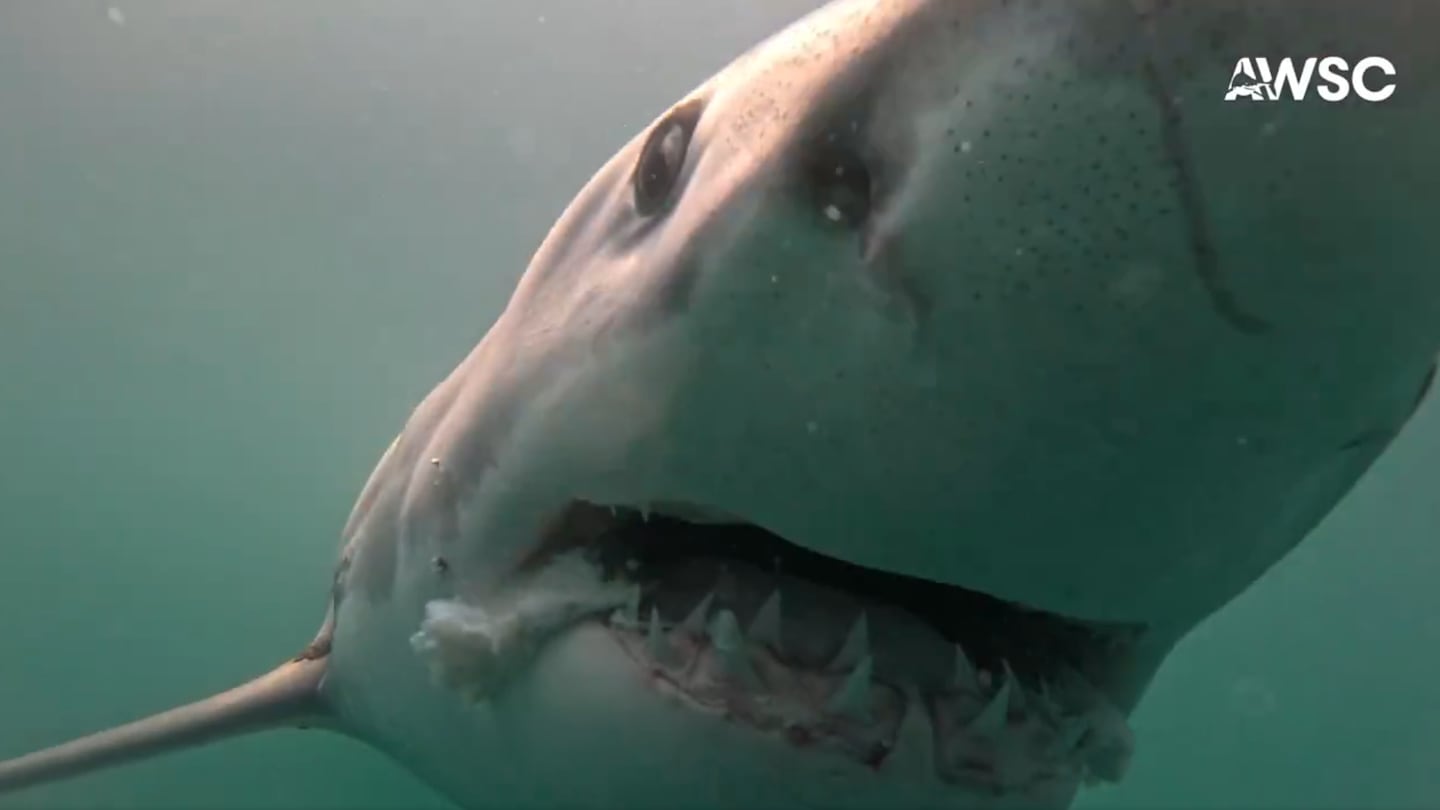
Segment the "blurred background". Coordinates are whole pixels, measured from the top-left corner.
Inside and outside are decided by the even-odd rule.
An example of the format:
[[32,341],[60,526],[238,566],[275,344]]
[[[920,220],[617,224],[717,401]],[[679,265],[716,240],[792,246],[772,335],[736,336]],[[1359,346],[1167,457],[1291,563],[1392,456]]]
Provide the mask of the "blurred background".
[[[596,168],[653,117],[743,49],[817,3],[812,0],[312,0],[16,1],[0,3],[0,757],[11,756],[228,687],[285,658],[309,640],[322,617],[341,525],[362,482],[411,409],[484,333],[555,217]],[[1086,792],[1081,807],[1434,807],[1440,804],[1440,542],[1440,404],[1432,401],[1397,445],[1313,538],[1246,595],[1199,629],[1170,660],[1135,720],[1140,751],[1125,785]],[[239,740],[0,800],[0,807],[444,807],[444,802],[376,752],[325,733],[283,732]]]

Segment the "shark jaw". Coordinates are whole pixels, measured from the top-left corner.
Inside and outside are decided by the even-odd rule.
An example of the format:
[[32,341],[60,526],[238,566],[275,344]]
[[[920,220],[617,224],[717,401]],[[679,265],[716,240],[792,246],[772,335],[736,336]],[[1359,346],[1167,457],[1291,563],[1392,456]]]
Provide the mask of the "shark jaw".
[[[1118,782],[1126,771],[1135,743],[1119,701],[1106,692],[1146,628],[1141,625],[1082,621],[1016,604],[958,586],[870,569],[814,552],[721,512],[689,505],[603,506],[576,500],[561,511],[503,588],[485,600],[433,600],[412,643],[439,682],[473,703],[495,698],[544,646],[577,624],[598,625],[632,659],[637,677],[680,708],[748,729],[772,742],[883,775],[900,773],[969,794],[1062,804],[1080,783]],[[449,561],[437,556],[431,563],[438,576],[449,576]]]

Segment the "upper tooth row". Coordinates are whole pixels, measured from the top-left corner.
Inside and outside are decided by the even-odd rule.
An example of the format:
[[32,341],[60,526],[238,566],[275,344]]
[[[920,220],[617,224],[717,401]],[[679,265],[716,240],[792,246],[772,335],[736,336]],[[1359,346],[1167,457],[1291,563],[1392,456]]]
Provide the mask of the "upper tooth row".
[[[778,651],[783,649],[781,629],[782,605],[781,592],[777,589],[771,593],[756,613],[748,629],[742,632],[732,612],[724,609],[712,620],[709,615],[715,600],[715,592],[709,592],[674,629],[696,636],[715,634],[717,627],[727,636],[726,643],[738,647],[746,640],[770,646]],[[863,610],[850,628],[840,648],[826,667],[829,672],[851,671],[871,655],[868,614]],[[984,691],[994,684],[990,673],[976,668],[960,645],[955,644],[950,682],[952,686],[970,692]],[[639,611],[641,593],[638,585],[630,588],[625,606],[612,618],[620,625],[638,629],[642,626]],[[995,695],[1019,707],[1025,705],[1025,690],[1011,690],[1010,682],[1019,682],[1008,662],[1003,662],[1004,674]],[[663,626],[656,611],[652,609],[645,628],[653,643],[658,645]],[[1064,713],[1049,696],[1047,686],[1041,684],[1038,701],[1056,717]],[[1066,673],[1071,679],[1083,679],[1076,673]],[[734,639],[729,638],[731,633],[737,634]]]
[[618,516],[622,509],[626,509],[639,515],[643,521],[648,523],[653,515],[663,515],[698,524],[715,524],[738,523],[742,521],[726,513],[681,502],[668,501],[645,502],[632,507],[618,507],[612,504],[607,507],[612,517]]

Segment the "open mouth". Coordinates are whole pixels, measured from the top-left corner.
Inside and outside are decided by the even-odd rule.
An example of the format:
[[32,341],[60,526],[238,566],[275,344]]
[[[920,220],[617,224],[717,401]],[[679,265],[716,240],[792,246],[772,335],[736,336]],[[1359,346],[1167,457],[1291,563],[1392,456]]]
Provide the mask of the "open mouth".
[[1065,795],[1081,781],[1118,781],[1128,764],[1134,741],[1125,720],[1099,685],[1109,683],[1144,627],[1081,621],[1033,609],[957,586],[870,569],[810,551],[751,524],[707,521],[702,510],[672,504],[644,510],[576,502],[558,518],[528,565],[541,565],[556,554],[579,549],[608,579],[634,583],[629,603],[604,619],[616,639],[648,673],[654,686],[696,709],[768,732],[794,746],[832,750],[880,771],[920,763],[944,782],[996,794]]

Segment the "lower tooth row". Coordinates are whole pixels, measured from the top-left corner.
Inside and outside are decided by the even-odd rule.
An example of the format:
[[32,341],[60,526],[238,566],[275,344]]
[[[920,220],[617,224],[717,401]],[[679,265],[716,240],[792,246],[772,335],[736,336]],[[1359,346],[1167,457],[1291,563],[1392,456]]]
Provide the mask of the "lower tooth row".
[[[746,650],[751,642],[764,644],[779,652],[783,651],[781,635],[782,603],[778,588],[764,601],[747,631],[742,630],[734,612],[724,609],[709,617],[716,595],[709,592],[684,620],[667,631],[653,605],[643,626],[647,651],[653,660],[665,667],[679,666],[679,657],[669,638],[669,632],[709,637],[725,673],[754,688],[761,683]],[[1055,733],[1047,754],[1056,759],[1070,759],[1102,718],[1070,715],[1058,706],[1043,685],[1038,693],[1029,694],[1006,663],[997,687],[985,705],[963,728],[968,737],[996,738],[1006,730],[1012,710],[1023,710],[1032,705]],[[825,706],[828,713],[862,721],[870,720],[874,662],[870,647],[867,615],[862,611],[826,670],[846,673]],[[956,644],[950,686],[967,693],[984,693],[996,679],[973,664],[960,645]],[[640,590],[637,585],[613,620],[622,626],[638,629],[642,626],[639,615]],[[1129,727],[1117,712],[1103,720],[1119,750],[1128,749]],[[1070,672],[1071,687],[1085,692],[1099,704],[1105,700],[1076,673]]]

